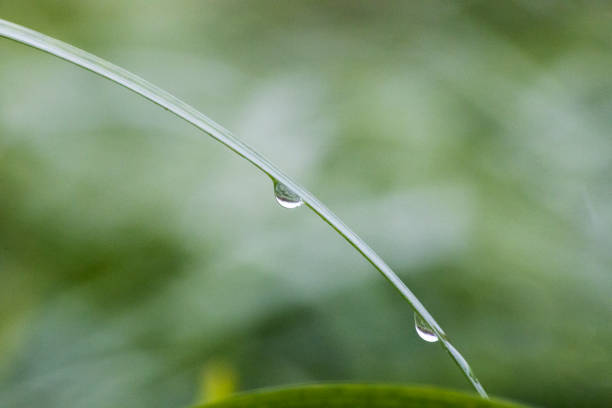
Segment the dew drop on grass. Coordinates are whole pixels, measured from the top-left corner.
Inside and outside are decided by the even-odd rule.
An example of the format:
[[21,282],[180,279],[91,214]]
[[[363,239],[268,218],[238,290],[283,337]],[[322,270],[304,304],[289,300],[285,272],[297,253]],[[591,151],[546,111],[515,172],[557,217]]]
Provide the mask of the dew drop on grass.
[[427,323],[421,316],[414,312],[415,326],[416,331],[420,338],[428,342],[438,342],[438,337]]
[[277,201],[282,207],[290,209],[296,208],[302,205],[303,203],[302,199],[285,185],[277,181],[274,181],[274,193]]

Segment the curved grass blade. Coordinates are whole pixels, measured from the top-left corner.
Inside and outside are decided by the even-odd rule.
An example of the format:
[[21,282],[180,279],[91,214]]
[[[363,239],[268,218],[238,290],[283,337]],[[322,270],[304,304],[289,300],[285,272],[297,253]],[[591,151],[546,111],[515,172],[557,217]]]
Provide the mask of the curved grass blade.
[[418,408],[424,407],[437,408],[527,408],[512,402],[496,399],[484,399],[470,394],[432,387],[395,385],[359,384],[317,384],[297,387],[266,389],[259,391],[241,393],[219,401],[198,406],[197,408],[277,408],[283,407],[300,408],[316,408],[320,407],[341,408],[387,408],[391,407]]
[[450,342],[440,326],[417,298],[375,251],[371,248],[330,210],[313,195],[286,175],[269,161],[246,144],[236,138],[227,130],[191,106],[153,84],[126,70],[85,51],[43,34],[13,23],[0,19],[0,36],[38,49],[82,67],[129,89],[168,110],[209,135],[252,164],[276,182],[280,182],[300,197],[304,203],[342,236],[384,276],[400,293],[408,302],[419,316],[429,325],[444,347],[480,395],[486,398],[487,394],[464,358]]

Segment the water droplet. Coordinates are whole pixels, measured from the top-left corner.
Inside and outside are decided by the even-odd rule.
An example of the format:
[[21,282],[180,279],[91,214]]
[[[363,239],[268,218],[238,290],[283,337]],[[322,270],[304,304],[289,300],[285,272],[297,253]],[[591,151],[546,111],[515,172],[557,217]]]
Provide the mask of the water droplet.
[[416,331],[420,338],[428,342],[438,342],[438,337],[429,325],[421,316],[414,312],[415,326]]
[[290,209],[295,208],[301,206],[303,203],[302,199],[285,185],[275,180],[274,185],[274,193],[277,201],[282,207]]

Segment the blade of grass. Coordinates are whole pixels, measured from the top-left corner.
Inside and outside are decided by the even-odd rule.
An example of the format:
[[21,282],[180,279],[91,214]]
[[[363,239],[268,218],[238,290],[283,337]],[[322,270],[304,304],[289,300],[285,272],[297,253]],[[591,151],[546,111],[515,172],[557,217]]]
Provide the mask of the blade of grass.
[[479,394],[486,398],[487,394],[467,362],[459,352],[450,342],[447,336],[440,326],[417,298],[377,253],[310,192],[295,182],[269,161],[249,146],[236,138],[227,130],[191,106],[153,84],[126,70],[85,51],[58,40],[16,24],[0,19],[0,36],[7,38],[43,51],[86,69],[129,89],[180,117],[212,137],[249,162],[271,178],[283,184],[298,195],[309,208],[333,228],[378,270],[400,293],[408,302],[417,314],[427,322],[439,339],[441,344],[450,355]]
[[236,394],[220,400],[192,408],[269,408],[276,407],[309,408],[329,407],[338,408],[387,408],[391,407],[414,408],[426,407],[434,408],[526,408],[526,406],[509,401],[497,399],[483,399],[473,395],[441,388],[384,384],[324,384],[320,385],[307,385],[266,389]]

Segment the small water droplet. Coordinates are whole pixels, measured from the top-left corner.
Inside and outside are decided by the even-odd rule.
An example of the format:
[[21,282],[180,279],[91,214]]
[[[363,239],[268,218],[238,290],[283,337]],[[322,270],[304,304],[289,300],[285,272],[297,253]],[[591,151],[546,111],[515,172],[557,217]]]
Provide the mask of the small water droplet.
[[275,180],[274,185],[274,193],[277,201],[282,207],[290,209],[298,207],[302,205],[303,203],[302,199],[285,185]]
[[415,327],[416,331],[420,338],[428,342],[438,342],[438,337],[429,325],[421,316],[414,312]]

